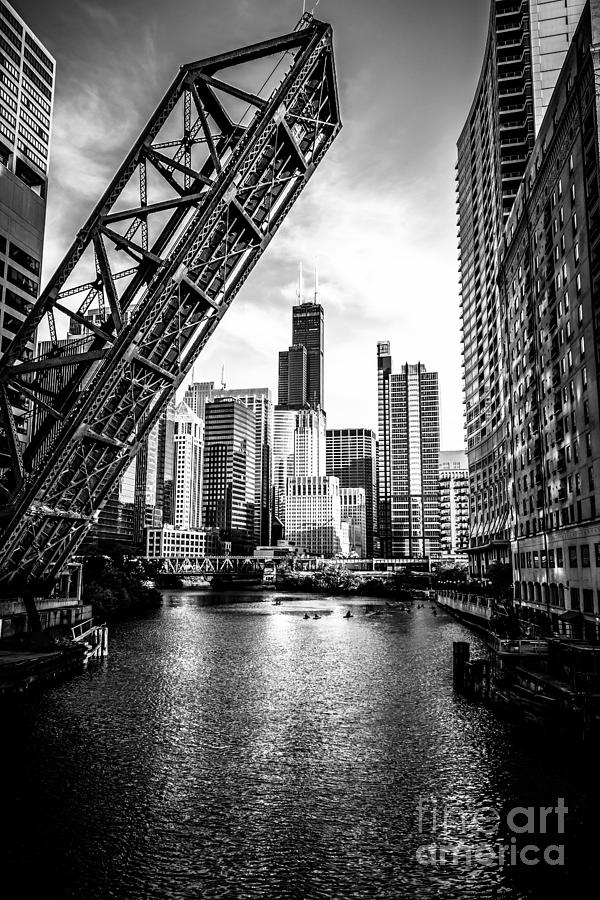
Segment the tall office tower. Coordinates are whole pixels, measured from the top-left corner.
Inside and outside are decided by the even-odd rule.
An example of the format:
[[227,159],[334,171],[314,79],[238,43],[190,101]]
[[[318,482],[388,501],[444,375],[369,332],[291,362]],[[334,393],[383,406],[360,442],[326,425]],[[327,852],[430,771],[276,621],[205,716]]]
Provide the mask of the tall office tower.
[[596,48],[600,43],[600,0],[587,4],[551,99],[504,234],[499,269],[500,303],[505,315],[503,339],[506,343],[507,378],[506,419],[508,429],[509,495],[514,496],[512,554],[516,594],[523,602],[551,615],[555,628],[564,609],[572,610],[572,631],[595,640],[598,636],[600,568],[600,512],[597,493],[600,483],[599,330],[600,290],[600,148],[599,144],[600,64]]
[[469,475],[466,454],[462,451],[441,451],[439,466],[440,500],[440,535],[442,559],[464,557],[469,539]]
[[288,350],[279,353],[279,363],[278,405],[293,408],[301,408],[305,405],[315,408],[322,408],[324,404],[324,311],[322,305],[316,301],[317,292],[315,292],[315,302],[301,303],[293,308],[292,331],[292,344]]
[[326,462],[326,422],[324,412],[320,409],[305,409],[297,412],[295,419],[294,442],[294,476],[317,476],[325,474]]
[[326,474],[338,477],[341,488],[361,488],[365,491],[366,538],[365,555],[371,559],[374,554],[374,536],[377,530],[377,461],[376,438],[373,431],[365,428],[353,428],[349,429],[331,429],[326,431]]
[[392,557],[420,557],[438,558],[440,551],[439,514],[439,403],[437,373],[428,373],[421,363],[404,365],[400,374],[392,374],[389,342],[378,342],[379,481],[379,528],[382,555]]
[[135,498],[134,535],[135,544],[142,547],[146,547],[146,537],[145,532],[147,528],[160,528],[165,524],[173,524],[174,435],[175,431],[175,405],[171,403],[151,430],[137,454]]
[[[0,1],[0,355],[4,352],[31,308],[39,292],[46,207],[49,150],[55,73],[55,62],[24,21],[9,4]],[[18,439],[25,444],[28,439],[28,410],[19,405],[9,388],[9,398],[15,400],[13,411]],[[32,355],[34,347],[30,343],[25,352],[26,357]]]
[[510,562],[509,543],[513,526],[507,484],[508,441],[505,400],[507,363],[502,335],[502,317],[497,288],[497,258],[501,234],[523,176],[546,105],[583,5],[579,0],[521,0],[492,0],[484,60],[475,97],[458,142],[457,184],[460,262],[463,358],[467,443],[471,499],[470,565],[474,574],[485,574],[490,562]]
[[287,479],[294,476],[294,440],[296,425],[296,411],[276,406],[274,410],[273,451],[273,519],[283,530],[285,519],[285,506]]
[[203,422],[183,401],[176,406],[174,417],[174,496],[173,523],[177,529],[197,529],[201,526],[202,491]]
[[253,413],[255,430],[254,450],[255,454],[254,465],[254,539],[257,545],[265,545],[270,544],[271,519],[272,470],[273,466],[273,406],[271,392],[269,388],[250,388],[248,389],[222,389],[213,391],[213,398],[234,399],[249,409]]
[[255,419],[253,411],[238,400],[231,398],[218,398],[205,405],[205,449],[203,479],[203,523],[206,528],[219,528],[224,539],[231,542],[233,554],[246,555],[251,553],[256,545],[254,527],[255,481]]
[[337,478],[326,476],[301,476],[289,478],[285,514],[285,523],[286,539],[292,542],[312,555],[328,557],[348,553],[348,528],[342,528],[340,490]]
[[184,400],[200,418],[204,420],[204,412],[206,403],[218,398],[229,398],[236,399],[252,410],[255,420],[255,489],[254,512],[254,536],[257,544],[270,544],[271,522],[273,455],[273,407],[271,391],[267,388],[229,389],[215,388],[213,382],[197,382],[191,384],[185,393]]
[[367,546],[366,495],[363,487],[340,487],[341,520],[348,525],[349,544],[348,552],[362,558],[367,557]]

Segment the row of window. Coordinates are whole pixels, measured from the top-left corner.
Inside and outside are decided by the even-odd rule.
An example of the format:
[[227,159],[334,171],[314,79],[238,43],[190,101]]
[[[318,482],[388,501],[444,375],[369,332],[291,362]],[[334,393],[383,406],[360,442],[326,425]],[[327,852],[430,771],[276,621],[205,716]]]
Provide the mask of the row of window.
[[[546,568],[546,564],[550,568],[564,568],[564,558],[563,547],[554,549],[549,549],[547,555],[545,550],[537,551],[525,551],[514,555],[514,562],[515,568]],[[582,544],[579,548],[575,545],[571,545],[567,548],[568,552],[568,568],[578,568],[580,564],[582,568],[590,568],[591,564],[590,548],[589,544]],[[595,566],[600,568],[600,543],[594,543],[594,556]]]

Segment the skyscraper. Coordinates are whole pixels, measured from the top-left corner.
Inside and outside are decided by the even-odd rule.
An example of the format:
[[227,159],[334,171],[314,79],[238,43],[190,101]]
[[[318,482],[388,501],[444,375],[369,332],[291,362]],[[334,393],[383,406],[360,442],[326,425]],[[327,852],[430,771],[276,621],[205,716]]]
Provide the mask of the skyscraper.
[[[316,285],[314,302],[301,302],[292,309],[292,343],[288,350],[279,353],[279,363],[278,406],[290,408],[301,408],[306,405],[316,409],[324,407],[324,311],[322,305],[317,302],[318,293]],[[300,287],[299,300],[303,301]]]
[[136,545],[144,547],[146,544],[145,529],[152,527],[160,529],[164,525],[173,523],[174,513],[173,501],[174,459],[175,404],[170,404],[150,432],[140,448],[136,458],[137,465],[136,470],[134,537]]
[[294,460],[296,417],[296,411],[276,406],[274,412],[273,463],[273,517],[279,523],[279,527],[283,530],[285,521],[285,507],[287,483],[288,479],[294,475]]
[[497,262],[500,239],[528,161],[540,123],[583,5],[579,0],[522,0],[492,0],[487,40],[481,73],[474,100],[458,142],[457,195],[459,230],[463,355],[467,445],[472,503],[470,543],[471,571],[484,575],[490,562],[510,562],[509,543],[514,526],[507,486],[509,450],[506,403],[508,359],[497,286],[498,272]]
[[[23,20],[9,4],[2,2],[0,6],[0,258],[0,354],[4,351],[16,333],[38,295],[39,289],[45,219],[49,153],[55,74],[55,61]],[[24,443],[28,434],[28,411],[20,405],[14,405],[13,410],[18,438]],[[34,348],[31,343],[26,350],[26,356],[31,356]]]
[[442,558],[464,557],[468,545],[469,531],[469,478],[466,454],[462,451],[441,451],[439,468],[440,490],[440,534]]
[[319,409],[308,409],[298,411],[295,416],[294,445],[294,476],[317,476],[325,474],[326,462],[326,426],[324,413]]
[[440,551],[439,512],[439,405],[437,373],[428,373],[423,364],[405,364],[400,374],[392,374],[389,342],[378,342],[379,481],[379,528],[382,556],[438,558]]
[[174,490],[173,523],[176,528],[185,530],[201,528],[202,493],[203,424],[203,423],[185,403],[181,402],[177,406],[174,413]]
[[205,405],[205,447],[203,481],[203,523],[206,528],[219,527],[223,539],[231,541],[233,554],[250,554],[256,545],[254,527],[255,481],[255,420],[253,411],[238,400],[231,398],[218,398]]
[[340,489],[363,488],[365,495],[365,518],[366,538],[365,555],[371,559],[374,554],[374,535],[377,529],[377,459],[375,434],[372,430],[363,428],[349,428],[347,429],[329,429],[326,433],[326,474],[339,478]]
[[206,403],[219,398],[229,398],[237,400],[250,409],[254,415],[255,427],[255,458],[254,469],[255,475],[254,524],[253,528],[256,544],[270,544],[272,503],[273,455],[273,406],[270,388],[257,388],[237,389],[215,388],[213,382],[194,382],[187,389],[184,397],[185,401],[201,419],[204,419]]

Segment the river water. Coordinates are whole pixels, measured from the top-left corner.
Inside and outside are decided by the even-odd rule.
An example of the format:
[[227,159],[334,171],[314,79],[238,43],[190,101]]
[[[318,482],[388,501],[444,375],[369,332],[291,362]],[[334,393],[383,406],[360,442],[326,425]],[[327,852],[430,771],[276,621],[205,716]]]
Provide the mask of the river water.
[[[109,660],[2,713],[0,814],[4,828],[0,874],[1,897],[193,900],[200,898],[465,898],[596,896],[582,886],[590,873],[597,880],[597,775],[580,751],[541,740],[498,718],[493,711],[455,696],[451,683],[452,641],[468,639],[475,654],[483,650],[478,638],[444,613],[435,616],[429,606],[407,612],[390,609],[384,602],[300,595],[273,605],[274,592],[237,594],[165,592],[162,608],[152,615],[112,626]],[[549,808],[541,829],[539,807]],[[568,809],[559,822],[560,797]]]

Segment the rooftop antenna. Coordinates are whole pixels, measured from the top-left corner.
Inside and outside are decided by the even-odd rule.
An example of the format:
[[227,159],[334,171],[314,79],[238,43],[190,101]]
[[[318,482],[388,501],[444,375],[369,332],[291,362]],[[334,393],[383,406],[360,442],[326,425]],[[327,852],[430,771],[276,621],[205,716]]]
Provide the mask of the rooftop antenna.
[[224,365],[222,365],[221,378],[221,389],[224,390],[226,389],[226,384],[224,380]]
[[318,270],[317,266],[315,264],[314,273],[314,302],[316,305],[319,301],[319,293],[320,293],[319,289]]
[[300,260],[299,267],[298,285],[296,294],[298,301],[298,305],[301,305],[303,302],[303,270],[302,263]]

